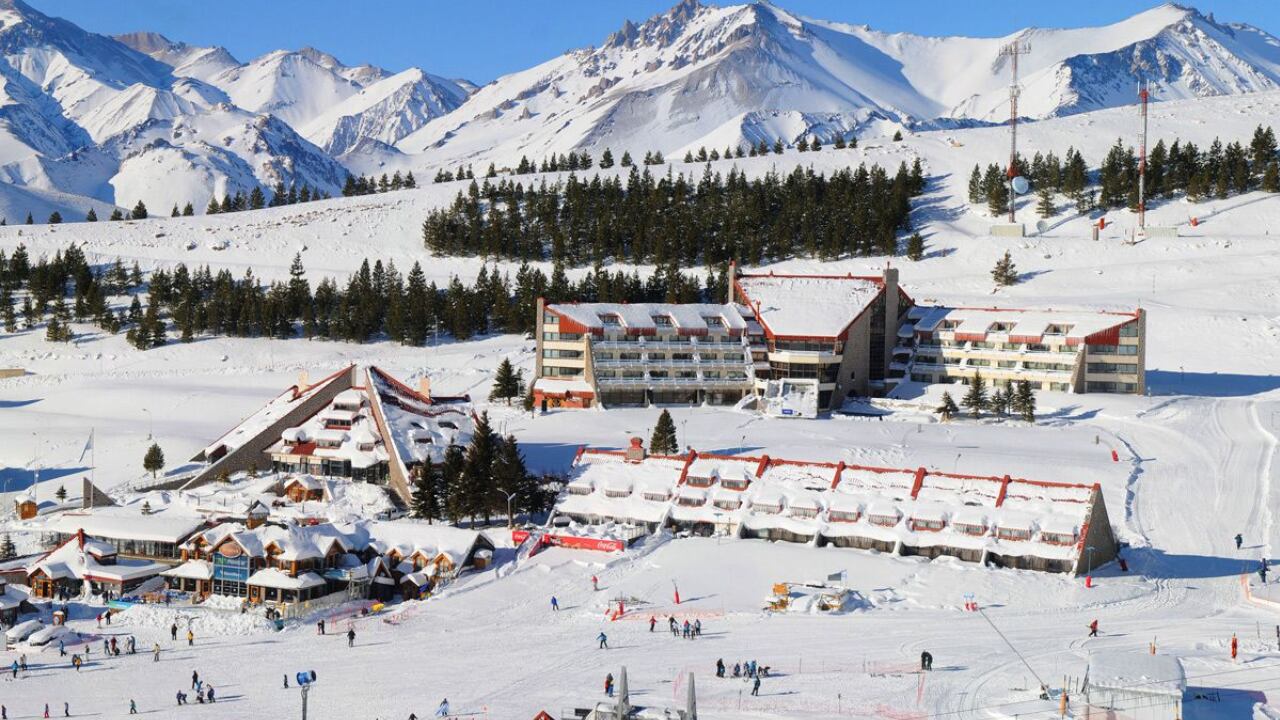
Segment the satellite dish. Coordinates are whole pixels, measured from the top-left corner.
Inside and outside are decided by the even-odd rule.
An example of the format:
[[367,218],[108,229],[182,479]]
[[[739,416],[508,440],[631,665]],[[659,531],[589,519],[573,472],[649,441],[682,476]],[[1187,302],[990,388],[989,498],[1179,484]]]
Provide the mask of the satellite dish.
[[1012,186],[1015,193],[1019,195],[1026,194],[1030,188],[1030,184],[1025,176],[1015,176],[1012,180]]
[[1037,233],[1041,235],[1045,234],[1049,228],[1049,223],[1044,219],[1040,219],[1036,225]]

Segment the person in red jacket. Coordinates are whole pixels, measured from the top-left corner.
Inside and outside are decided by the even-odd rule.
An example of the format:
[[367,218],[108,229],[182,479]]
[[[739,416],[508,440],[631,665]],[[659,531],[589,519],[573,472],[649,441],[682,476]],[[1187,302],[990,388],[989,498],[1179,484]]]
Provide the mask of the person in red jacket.
[[1235,633],[1233,633],[1230,644],[1231,653],[1231,657],[1233,661],[1237,659],[1238,653],[1238,639]]
[[1098,626],[1099,624],[1097,619],[1094,619],[1089,625],[1090,632],[1089,633],[1089,637],[1098,637]]

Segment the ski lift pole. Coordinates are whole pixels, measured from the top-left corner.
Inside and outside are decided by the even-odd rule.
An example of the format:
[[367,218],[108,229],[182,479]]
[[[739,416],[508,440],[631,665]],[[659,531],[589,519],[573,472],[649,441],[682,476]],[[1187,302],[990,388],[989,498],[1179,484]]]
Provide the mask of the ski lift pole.
[[981,607],[977,607],[977,611],[988,623],[1002,640],[1019,659],[1032,675],[1039,683],[1041,688],[1047,688],[1046,684],[1038,675],[1026,659],[1008,639],[987,615]]

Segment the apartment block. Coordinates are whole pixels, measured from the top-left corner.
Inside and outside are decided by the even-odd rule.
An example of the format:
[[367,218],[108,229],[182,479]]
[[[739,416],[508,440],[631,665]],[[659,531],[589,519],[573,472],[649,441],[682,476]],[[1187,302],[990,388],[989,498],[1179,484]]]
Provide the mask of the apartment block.
[[734,304],[683,304],[539,303],[534,398],[537,406],[584,408],[598,403],[608,406],[660,404],[694,404],[733,405],[753,390],[753,372],[746,320]]
[[1145,310],[1129,312],[1100,312],[923,306],[913,308],[898,333],[899,344],[893,349],[892,369],[909,377],[912,381],[926,383],[969,383],[976,374],[994,383],[1029,381],[1034,389],[1078,393],[1118,393],[1141,394],[1145,392]]

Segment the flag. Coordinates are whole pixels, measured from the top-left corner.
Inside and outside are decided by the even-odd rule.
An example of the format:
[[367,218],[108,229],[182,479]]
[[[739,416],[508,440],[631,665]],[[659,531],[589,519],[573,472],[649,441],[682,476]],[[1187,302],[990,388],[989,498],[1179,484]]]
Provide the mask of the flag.
[[94,444],[94,431],[92,428],[78,461],[79,463],[83,463],[86,456],[93,450]]

